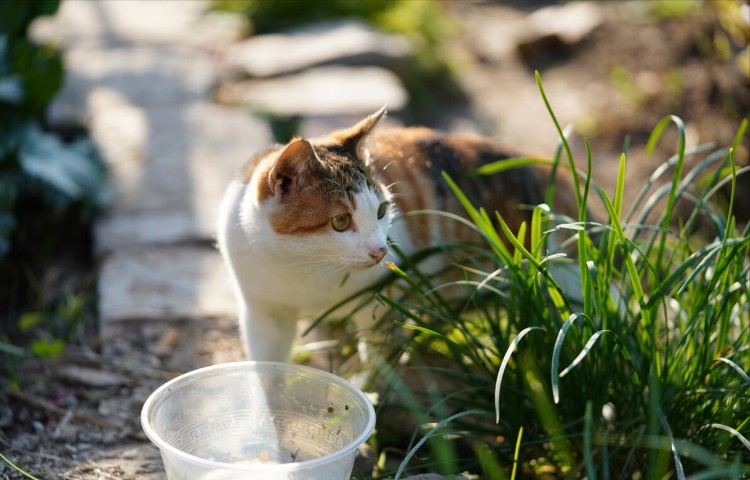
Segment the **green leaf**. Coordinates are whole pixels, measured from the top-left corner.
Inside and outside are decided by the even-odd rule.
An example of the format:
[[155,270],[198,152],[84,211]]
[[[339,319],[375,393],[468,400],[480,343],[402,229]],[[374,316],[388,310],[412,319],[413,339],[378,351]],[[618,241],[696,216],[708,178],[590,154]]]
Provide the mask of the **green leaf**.
[[24,348],[8,343],[4,341],[0,340],[0,352],[10,355],[12,355],[20,357],[25,356],[27,352]]
[[10,44],[11,67],[13,72],[21,78],[25,97],[23,104],[23,111],[29,116],[26,118],[33,118],[40,115],[62,86],[64,75],[63,65],[59,54],[53,49],[49,47],[41,47],[26,40],[19,40]]
[[20,163],[23,170],[27,175],[43,182],[56,191],[69,201],[88,199],[95,205],[100,206],[104,200],[101,187],[103,180],[103,174],[102,170],[97,162],[62,143],[56,136],[42,131],[36,125],[29,125],[19,155]]
[[31,348],[34,355],[44,358],[51,358],[58,357],[64,353],[65,345],[60,339],[55,339],[50,341],[38,340],[33,342]]
[[18,321],[18,326],[19,330],[23,333],[28,333],[34,328],[41,324],[43,317],[43,312],[27,312],[22,314]]

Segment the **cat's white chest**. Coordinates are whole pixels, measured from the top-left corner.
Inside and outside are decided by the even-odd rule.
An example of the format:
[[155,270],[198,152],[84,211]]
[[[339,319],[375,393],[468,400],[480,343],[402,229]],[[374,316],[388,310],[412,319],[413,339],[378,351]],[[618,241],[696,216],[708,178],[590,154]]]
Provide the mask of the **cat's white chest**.
[[248,301],[263,302],[270,302],[299,311],[302,314],[314,314],[321,313],[342,300],[375,282],[386,271],[379,265],[365,271],[355,272],[332,271],[325,268],[317,268],[303,264],[307,261],[302,257],[280,257],[262,256],[259,251],[257,264],[236,273],[245,297]]

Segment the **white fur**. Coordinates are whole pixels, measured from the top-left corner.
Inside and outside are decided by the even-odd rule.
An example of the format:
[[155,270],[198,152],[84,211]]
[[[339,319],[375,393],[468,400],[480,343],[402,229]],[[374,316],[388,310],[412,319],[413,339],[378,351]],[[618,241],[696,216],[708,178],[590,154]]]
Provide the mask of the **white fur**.
[[356,228],[340,232],[331,229],[327,232],[302,236],[277,234],[271,227],[267,216],[275,201],[272,197],[258,204],[256,183],[258,179],[254,178],[246,185],[235,179],[225,194],[219,214],[218,245],[227,265],[238,302],[240,327],[248,360],[288,361],[296,334],[297,320],[307,316],[318,316],[340,301],[373,283],[388,271],[384,266],[388,257],[377,263],[369,253],[385,247],[393,207],[389,207],[385,216],[378,220],[376,213],[381,201],[376,194],[364,186],[355,196],[357,208],[351,217]]

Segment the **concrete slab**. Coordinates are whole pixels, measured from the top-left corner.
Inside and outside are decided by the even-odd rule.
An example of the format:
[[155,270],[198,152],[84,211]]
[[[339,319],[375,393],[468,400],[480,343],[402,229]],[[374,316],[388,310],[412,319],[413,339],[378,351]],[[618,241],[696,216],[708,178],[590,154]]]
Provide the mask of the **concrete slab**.
[[243,105],[255,110],[282,116],[301,116],[355,114],[369,113],[385,105],[392,111],[400,110],[406,106],[408,95],[397,76],[388,70],[377,67],[358,67],[328,66],[310,69],[298,74],[294,74],[268,79],[240,81],[222,84],[216,91],[216,99],[221,103],[231,105]]
[[120,322],[139,320],[175,320],[224,316],[236,316],[236,306],[226,271],[217,250],[208,246],[171,246],[167,248],[151,248],[118,251],[106,257],[101,269],[99,285],[99,313],[102,335],[106,336],[108,328]]
[[257,152],[274,141],[270,129],[266,122],[244,111],[201,101],[182,106],[157,109],[141,109],[111,101],[108,108],[101,107],[92,121],[92,132],[97,144],[109,160],[111,183],[116,200],[107,216],[96,227],[96,251],[102,253],[141,244],[179,243],[211,240],[214,236],[216,215],[225,189],[239,168]]
[[346,20],[312,25],[276,34],[257,35],[228,46],[222,52],[225,66],[230,72],[237,71],[253,77],[268,77],[297,72],[307,68],[327,64],[366,65],[379,66],[398,71],[404,69],[408,64],[412,46],[406,38],[380,32],[360,21]]
[[65,47],[72,46],[120,46],[128,44],[159,44],[176,43],[198,47],[213,48],[227,44],[237,40],[248,32],[247,20],[242,16],[208,11],[209,0],[152,0],[144,1],[122,0],[101,1],[63,1],[55,17],[37,19],[32,26],[31,35],[36,39]]
[[54,126],[85,126],[96,114],[97,107],[109,108],[110,104],[101,105],[92,97],[102,91],[116,92],[126,104],[152,108],[179,105],[210,97],[210,90],[215,80],[217,66],[209,54],[184,46],[162,46],[158,47],[127,47],[110,49],[97,47],[77,47],[68,49],[64,55],[66,75],[63,87],[51,104],[47,113],[48,121]]

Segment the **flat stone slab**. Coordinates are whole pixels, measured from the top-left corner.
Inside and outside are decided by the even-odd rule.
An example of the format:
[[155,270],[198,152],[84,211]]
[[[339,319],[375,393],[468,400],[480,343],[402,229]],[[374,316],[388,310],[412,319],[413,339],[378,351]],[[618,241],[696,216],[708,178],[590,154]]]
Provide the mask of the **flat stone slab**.
[[139,107],[159,107],[181,105],[201,99],[209,100],[210,90],[215,80],[215,63],[207,53],[183,46],[160,46],[156,47],[128,47],[111,49],[96,47],[72,47],[64,53],[66,76],[63,87],[50,105],[47,117],[51,125],[86,125],[97,112],[97,106],[110,107],[96,103],[94,96],[103,91],[116,92],[122,99],[122,103]]
[[122,0],[62,2],[56,16],[37,19],[32,26],[31,34],[35,39],[61,46],[119,46],[127,44],[161,44],[174,43],[209,48],[225,45],[242,37],[248,30],[247,20],[242,16],[209,11],[209,0],[152,0],[144,1]]
[[277,34],[256,35],[246,40],[231,45],[224,49],[223,54],[225,66],[229,71],[237,71],[255,77],[269,77],[300,71],[304,69],[324,64],[373,65],[398,70],[404,67],[412,50],[411,44],[405,37],[390,35],[376,30],[360,21],[348,20],[313,25]]
[[116,200],[109,212],[96,226],[96,250],[100,253],[141,244],[175,243],[210,240],[214,237],[216,217],[225,189],[241,166],[255,154],[274,142],[268,123],[247,112],[202,101],[170,108],[152,109],[119,104],[117,97],[103,101],[92,121],[92,130],[95,141],[107,158],[110,169],[110,182],[114,190]]
[[207,317],[236,316],[236,304],[230,285],[228,276],[219,253],[216,249],[206,246],[172,246],[168,248],[146,248],[139,250],[126,250],[118,251],[106,257],[102,266],[98,285],[99,301],[99,317],[103,333],[110,326],[119,322],[141,320],[176,320]]
[[396,111],[405,107],[408,99],[407,92],[396,75],[385,69],[377,67],[359,67],[327,66],[309,69],[301,73],[288,75],[271,79],[256,79],[223,84],[217,89],[216,98],[219,103],[231,105],[244,105],[256,111],[265,112],[281,116],[303,116],[357,114],[369,113],[385,105],[391,110]]
[[98,220],[94,228],[95,235],[95,252],[99,255],[108,253],[123,248],[130,248],[140,245],[166,245],[174,243],[185,243],[189,241],[202,241],[211,239],[215,232],[210,223],[205,223],[198,220],[190,209],[176,210],[112,213]]

